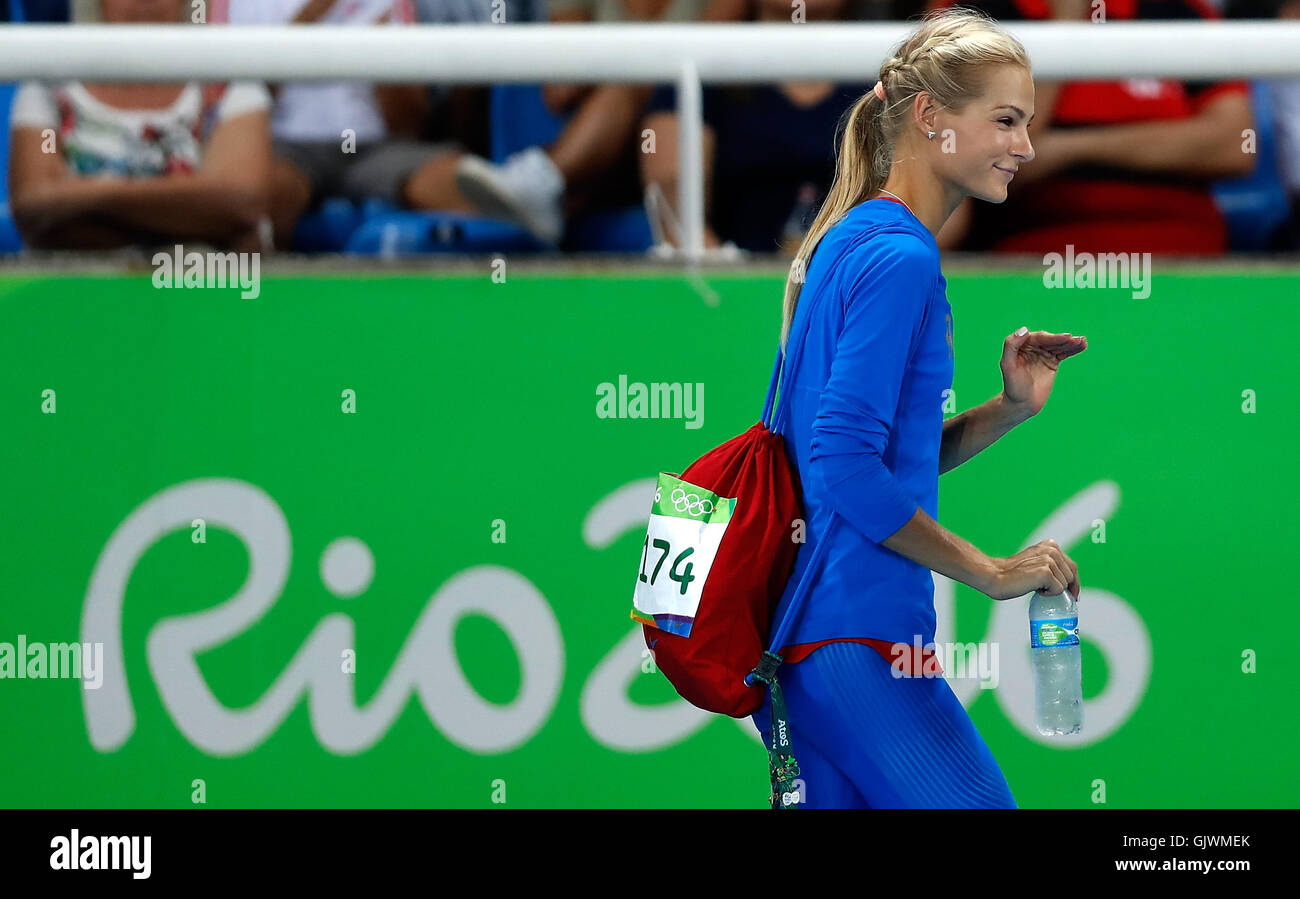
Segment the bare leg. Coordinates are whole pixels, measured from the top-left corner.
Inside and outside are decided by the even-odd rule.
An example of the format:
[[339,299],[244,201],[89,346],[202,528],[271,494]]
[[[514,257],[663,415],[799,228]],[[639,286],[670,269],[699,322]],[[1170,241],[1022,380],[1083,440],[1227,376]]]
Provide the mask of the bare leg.
[[602,173],[619,155],[639,122],[645,105],[654,89],[653,85],[617,85],[598,86],[578,108],[573,117],[549,150],[548,154],[564,176],[567,184],[580,184]]
[[[645,126],[655,132],[655,152],[639,154],[641,180],[643,185],[658,184],[669,207],[677,221],[681,223],[681,212],[678,207],[680,176],[678,153],[679,127],[677,113],[662,110],[643,119]],[[721,246],[721,240],[711,224],[713,170],[717,144],[715,131],[705,123],[702,134],[703,167],[705,210],[704,244],[708,249]],[[670,228],[666,228],[665,238],[674,246],[679,246],[676,233]]]
[[585,84],[570,84],[546,83],[541,85],[541,95],[544,103],[553,114],[562,115],[577,103],[585,99],[597,86]]
[[275,243],[278,248],[290,249],[295,227],[299,218],[307,209],[311,201],[311,185],[309,179],[294,165],[285,158],[276,158],[273,164],[271,194],[271,216],[274,227]]
[[403,201],[409,208],[458,212],[476,212],[475,207],[466,200],[455,185],[455,173],[456,167],[463,154],[458,151],[441,155],[429,161],[409,176],[403,188]]

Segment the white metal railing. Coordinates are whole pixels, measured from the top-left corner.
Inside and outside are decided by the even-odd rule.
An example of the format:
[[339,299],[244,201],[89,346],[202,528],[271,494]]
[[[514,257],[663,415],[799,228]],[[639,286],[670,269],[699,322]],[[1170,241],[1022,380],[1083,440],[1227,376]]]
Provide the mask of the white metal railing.
[[[915,24],[893,23],[725,24],[596,24],[446,25],[375,28],[339,26],[0,26],[0,80],[67,78],[130,81],[261,79],[265,81],[350,79],[390,83],[413,82],[468,83],[561,81],[677,84],[679,103],[679,197],[685,257],[694,260],[703,257],[703,206],[701,84],[823,79],[850,82],[872,82],[882,62]],[[1275,20],[1242,22],[1010,22],[1004,26],[1025,45],[1039,79],[1178,78],[1195,80],[1300,77],[1300,21]]]

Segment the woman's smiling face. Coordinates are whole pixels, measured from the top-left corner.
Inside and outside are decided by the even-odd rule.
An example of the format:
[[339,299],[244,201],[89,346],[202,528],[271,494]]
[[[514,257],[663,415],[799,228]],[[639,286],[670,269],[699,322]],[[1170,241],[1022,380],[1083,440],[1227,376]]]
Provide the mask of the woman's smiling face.
[[939,149],[932,157],[936,172],[943,179],[959,187],[965,194],[989,202],[1000,203],[1006,200],[1008,186],[1018,168],[1035,157],[1028,133],[1028,124],[1035,114],[1033,81],[1029,72],[1019,66],[1003,65],[990,70],[984,95],[974,98],[959,114],[943,109],[936,116],[936,134],[933,142]]

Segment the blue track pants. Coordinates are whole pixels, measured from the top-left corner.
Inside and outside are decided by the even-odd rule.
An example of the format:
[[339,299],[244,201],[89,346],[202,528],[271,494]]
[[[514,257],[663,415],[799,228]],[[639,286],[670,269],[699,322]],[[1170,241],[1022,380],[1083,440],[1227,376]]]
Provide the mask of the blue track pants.
[[[808,808],[1017,808],[1004,775],[949,684],[943,677],[895,677],[888,661],[869,645],[838,641],[819,648],[799,663],[781,666],[777,675],[786,701],[793,750],[801,771],[802,789],[801,804]],[[770,741],[770,696],[752,718],[767,745]]]

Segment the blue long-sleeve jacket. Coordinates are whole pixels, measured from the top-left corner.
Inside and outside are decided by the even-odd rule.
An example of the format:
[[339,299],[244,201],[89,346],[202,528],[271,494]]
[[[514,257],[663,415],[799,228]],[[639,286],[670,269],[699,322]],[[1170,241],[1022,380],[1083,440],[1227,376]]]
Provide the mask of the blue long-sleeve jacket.
[[933,573],[927,568],[879,544],[911,519],[918,506],[938,518],[938,464],[943,422],[942,406],[953,377],[952,318],[934,236],[904,206],[889,199],[872,199],[856,206],[822,238],[808,267],[787,344],[787,366],[796,341],[805,341],[796,369],[784,373],[789,406],[780,429],[802,485],[806,539],[775,615],[780,620],[834,513],[840,517],[822,564],[785,646],[852,637],[924,644],[934,639]]

